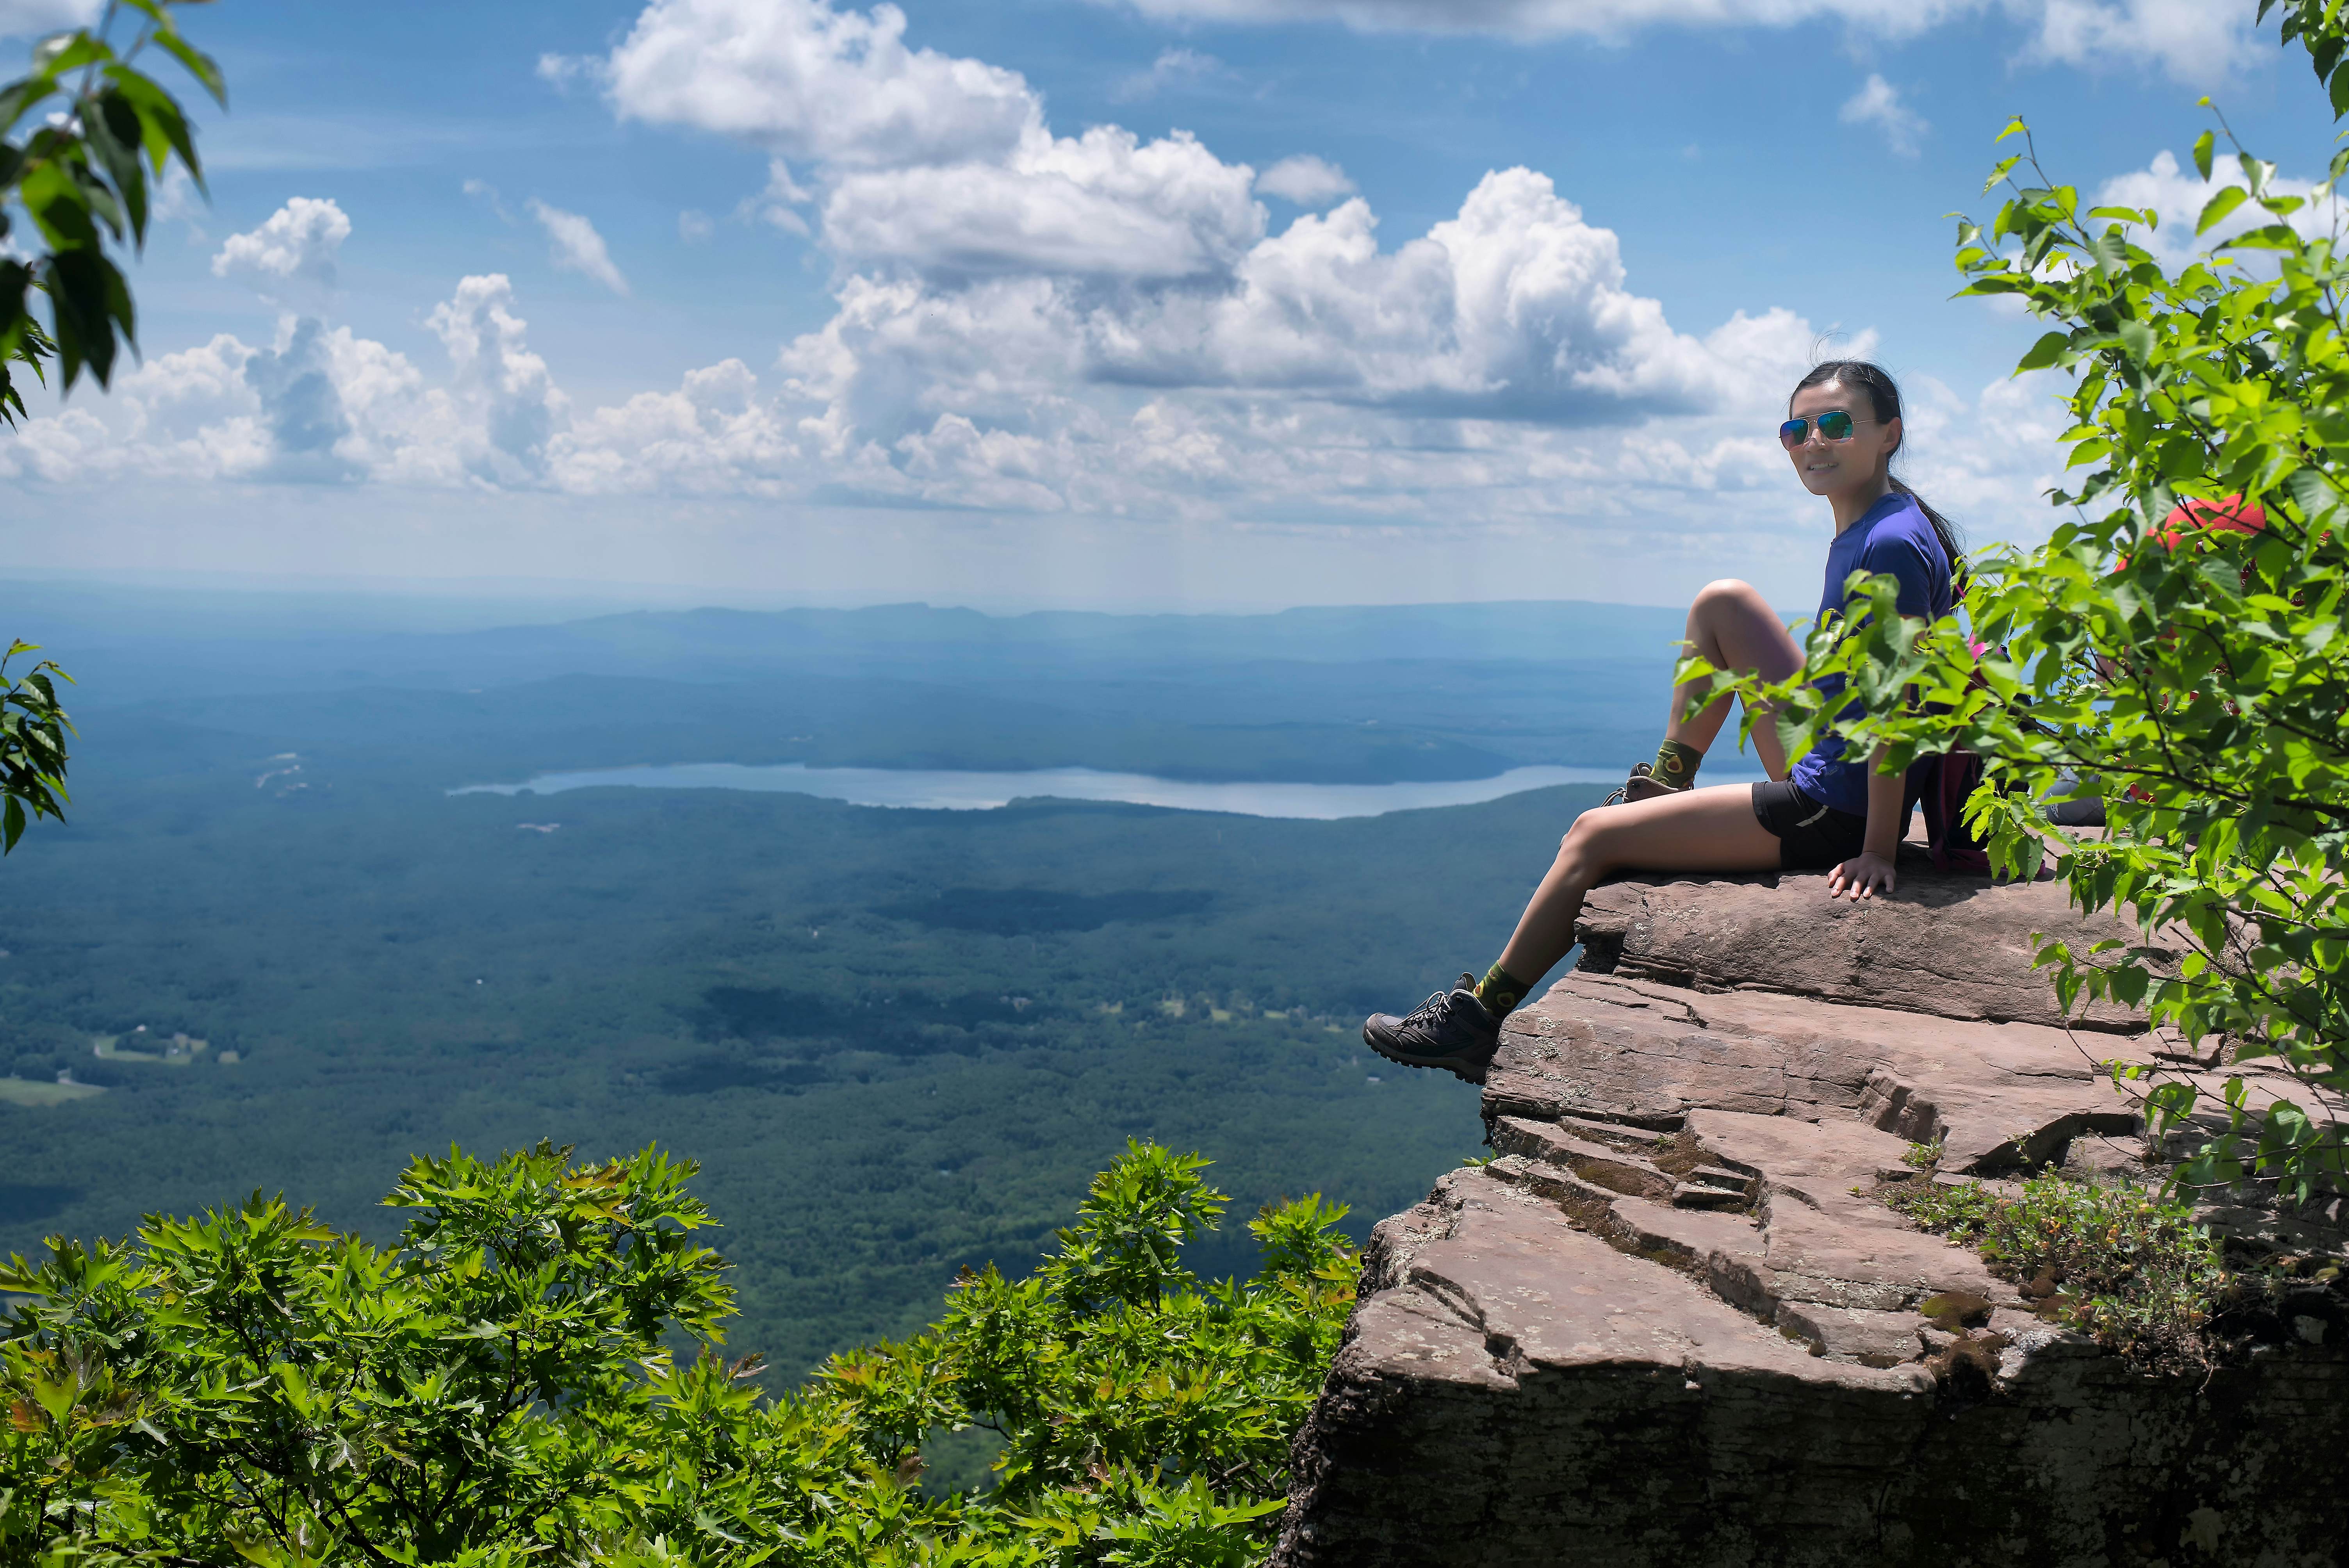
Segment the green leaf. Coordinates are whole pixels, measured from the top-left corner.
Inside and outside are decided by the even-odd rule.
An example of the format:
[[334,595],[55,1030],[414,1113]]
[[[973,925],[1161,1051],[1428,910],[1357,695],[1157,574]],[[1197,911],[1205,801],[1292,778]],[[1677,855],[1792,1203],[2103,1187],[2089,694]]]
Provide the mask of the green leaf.
[[36,45],[31,55],[35,71],[58,77],[88,65],[105,62],[114,58],[114,52],[102,39],[87,29],[50,35]]
[[146,179],[140,160],[141,131],[140,118],[133,107],[116,91],[98,95],[83,117],[84,135],[122,201],[135,244],[142,244],[147,218]]
[[55,94],[58,90],[54,77],[44,74],[16,80],[0,88],[0,133],[5,133],[14,128],[31,108]]
[[151,80],[128,68],[110,67],[107,75],[116,90],[139,113],[141,129],[141,139],[153,168],[160,174],[168,158],[176,155],[200,190],[204,190],[204,175],[194,148],[191,132],[176,101]]
[[2207,181],[2210,179],[2214,147],[2214,132],[2206,129],[2197,139],[2193,147],[2193,161],[2201,179]]
[[2248,193],[2241,186],[2228,186],[2217,192],[2205,205],[2198,221],[2196,234],[2202,234],[2222,221],[2247,199]]
[[97,248],[101,242],[90,211],[88,191],[55,160],[37,164],[17,187],[17,199],[33,216],[43,239],[55,251]]
[[2305,249],[2305,242],[2298,232],[2286,223],[2272,223],[2229,238],[2220,248],[2224,250],[2263,250],[2291,253]]
[[2058,331],[2050,331],[2040,337],[2017,364],[2016,374],[2047,368],[2062,362],[2069,348],[2069,334]]
[[2315,468],[2304,467],[2294,471],[2286,481],[2286,489],[2312,524],[2322,528],[2342,503],[2341,494],[2325,472]]
[[222,108],[227,108],[225,81],[216,63],[208,56],[188,45],[175,29],[158,32],[152,40],[186,68]]
[[58,251],[50,258],[48,278],[63,386],[69,387],[85,366],[102,387],[109,383],[117,352],[117,328],[125,341],[134,336],[135,322],[130,293],[119,271],[95,245]]

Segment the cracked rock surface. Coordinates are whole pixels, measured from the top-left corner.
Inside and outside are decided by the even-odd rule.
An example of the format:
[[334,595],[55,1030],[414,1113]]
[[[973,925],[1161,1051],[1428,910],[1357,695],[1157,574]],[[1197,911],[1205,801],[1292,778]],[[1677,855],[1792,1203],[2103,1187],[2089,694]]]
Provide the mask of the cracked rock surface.
[[[2041,1317],[1973,1253],[1910,1226],[1878,1195],[1887,1182],[2004,1177],[2054,1161],[2089,1176],[2142,1163],[2140,1122],[2094,1064],[2161,1049],[2137,1019],[2110,1009],[2067,1034],[2030,958],[2029,933],[2080,927],[2054,883],[2002,887],[1904,869],[1898,901],[1829,902],[1817,876],[1614,883],[1592,895],[1580,929],[1585,965],[1511,1017],[1484,1090],[1492,1162],[1446,1174],[1425,1202],[1375,1228],[1349,1337],[1300,1437],[1277,1568],[1372,1565],[2044,1564],[2334,1563],[2348,1536],[2349,1325],[2332,1323],[2206,1378],[2150,1377]],[[1939,1169],[1920,1173],[1903,1156],[1938,1140]]]

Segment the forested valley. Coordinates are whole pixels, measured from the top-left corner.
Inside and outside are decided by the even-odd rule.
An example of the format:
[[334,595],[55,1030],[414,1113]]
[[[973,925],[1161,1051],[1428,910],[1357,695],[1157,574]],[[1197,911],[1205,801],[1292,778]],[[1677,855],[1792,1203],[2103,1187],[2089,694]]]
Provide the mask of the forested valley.
[[[970,649],[1022,622],[906,610],[854,641],[761,662],[645,655],[694,617],[622,618],[636,654],[588,668],[613,624],[368,636],[377,663],[421,672],[401,687],[319,624],[173,624],[186,601],[161,594],[91,601],[42,587],[20,597],[59,606],[48,652],[87,648],[68,824],[44,824],[8,861],[0,949],[0,1251],[30,1249],[44,1234],[124,1235],[140,1218],[282,1191],[333,1225],[387,1239],[398,1218],[377,1204],[415,1154],[575,1144],[583,1160],[657,1146],[696,1160],[742,1309],[730,1339],[793,1380],[827,1353],[925,1323],[961,1266],[1030,1267],[1092,1177],[1136,1137],[1209,1154],[1237,1211],[1317,1191],[1351,1205],[1356,1235],[1479,1143],[1473,1090],[1378,1063],[1358,1038],[1365,1011],[1405,1006],[1495,951],[1567,824],[1598,788],[1542,790],[1470,807],[1316,822],[1035,799],[989,811],[888,810],[791,794],[612,789],[513,797],[448,791],[552,768],[728,758],[941,766],[1143,766],[1206,777],[1282,776],[1284,756],[1346,779],[1489,772],[1521,760],[1608,761],[1606,731],[1656,701],[1661,665],[1570,644],[1571,606],[1541,606],[1506,645],[1447,649],[1440,662],[1291,657],[1288,679],[1264,668],[1268,618],[1224,618],[1221,658],[1178,645],[1193,627],[1089,618],[1089,633],[1161,644],[1109,656],[1055,638],[1011,657]],[[1193,1249],[1202,1273],[1250,1271],[1253,1244],[1233,1229]],[[960,676],[908,680],[908,651],[945,625],[965,634],[931,665]],[[806,615],[725,618],[739,645],[823,621]],[[1217,691],[1246,692],[1248,724],[1204,723]],[[1376,645],[1334,614],[1319,634],[1341,654]]]

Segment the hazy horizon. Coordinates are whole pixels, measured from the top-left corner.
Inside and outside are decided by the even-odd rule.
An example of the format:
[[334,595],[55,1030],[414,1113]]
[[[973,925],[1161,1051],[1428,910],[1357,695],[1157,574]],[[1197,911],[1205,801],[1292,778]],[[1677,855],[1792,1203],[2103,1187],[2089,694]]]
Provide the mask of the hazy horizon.
[[4,598],[10,582],[150,591],[166,594],[250,594],[286,598],[351,599],[420,603],[493,603],[522,610],[533,605],[588,614],[709,609],[774,612],[802,609],[851,611],[915,605],[1007,618],[1059,612],[1142,617],[1264,616],[1301,609],[1363,609],[1584,604],[1683,612],[1686,602],[1504,593],[1463,597],[1317,598],[1266,599],[1170,607],[1149,601],[973,593],[960,597],[884,596],[873,592],[765,591],[714,583],[650,583],[552,577],[418,576],[88,567],[35,567],[12,564],[0,568],[0,618],[10,613]]

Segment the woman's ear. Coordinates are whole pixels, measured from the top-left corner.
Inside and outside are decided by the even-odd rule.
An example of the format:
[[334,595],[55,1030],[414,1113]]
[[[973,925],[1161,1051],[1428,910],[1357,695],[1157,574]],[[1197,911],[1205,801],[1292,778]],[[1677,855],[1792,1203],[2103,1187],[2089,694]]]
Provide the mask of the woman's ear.
[[1886,422],[1887,438],[1889,444],[1886,449],[1886,459],[1888,463],[1899,451],[1905,437],[1905,428],[1902,418],[1897,415]]

